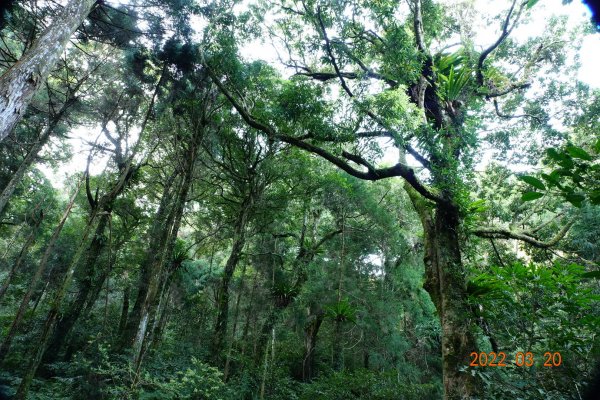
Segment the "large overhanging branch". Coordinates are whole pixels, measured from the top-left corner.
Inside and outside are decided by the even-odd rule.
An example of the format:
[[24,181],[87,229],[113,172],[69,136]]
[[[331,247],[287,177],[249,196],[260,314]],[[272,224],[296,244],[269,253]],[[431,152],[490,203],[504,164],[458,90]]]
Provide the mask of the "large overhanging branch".
[[370,69],[359,59],[352,57],[363,71],[363,73],[361,74],[354,72],[340,71],[339,75],[334,72],[316,71],[306,66],[286,63],[285,66],[304,71],[302,72],[296,72],[295,75],[302,76],[306,76],[315,80],[326,82],[330,80],[337,79],[341,76],[345,79],[355,80],[360,79],[365,76],[369,78],[386,82],[391,88],[396,88],[399,83],[385,76],[378,72]]
[[[357,156],[350,155],[349,160],[354,161],[358,164],[366,167],[367,171],[359,170],[354,168],[344,160],[322,148],[292,136],[280,133],[274,128],[256,119],[228,90],[214,73],[205,61],[202,62],[212,80],[222,93],[229,101],[248,125],[264,133],[272,140],[278,140],[318,155],[330,162],[349,174],[360,179],[373,181],[398,176],[403,178],[419,193],[424,197],[435,202],[444,203],[444,199],[424,184],[417,178],[414,170],[405,164],[399,163],[391,167],[383,168],[375,168]],[[350,153],[345,153],[347,157]]]
[[[403,146],[403,148],[428,170],[431,170],[431,162],[421,154],[414,148],[410,144],[406,143]],[[363,132],[357,132],[356,136],[360,138],[368,138],[385,137],[389,138],[394,139],[394,134],[390,131],[367,131]]]
[[571,220],[552,238],[547,241],[541,241],[532,236],[532,231],[522,230],[518,231],[514,231],[507,228],[499,227],[484,227],[472,230],[471,233],[482,238],[497,239],[509,239],[520,240],[538,248],[549,248],[554,246],[562,239],[563,239],[569,230],[574,225],[575,220]]

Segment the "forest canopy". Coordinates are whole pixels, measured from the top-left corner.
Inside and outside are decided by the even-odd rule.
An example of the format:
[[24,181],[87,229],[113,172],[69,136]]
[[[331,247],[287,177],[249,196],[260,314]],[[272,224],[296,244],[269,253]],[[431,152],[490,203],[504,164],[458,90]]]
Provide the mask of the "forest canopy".
[[598,23],[580,1],[538,0],[247,0],[13,0],[0,5],[0,399],[201,399],[212,400],[291,399],[357,400],[414,399],[596,399],[600,390],[600,92],[596,71],[600,49]]

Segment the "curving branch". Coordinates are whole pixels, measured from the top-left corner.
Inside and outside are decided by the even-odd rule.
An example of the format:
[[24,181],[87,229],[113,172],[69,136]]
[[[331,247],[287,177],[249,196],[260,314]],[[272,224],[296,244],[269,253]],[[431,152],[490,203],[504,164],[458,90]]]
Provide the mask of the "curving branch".
[[524,113],[526,114],[512,115],[505,114],[500,110],[498,102],[495,98],[493,102],[495,110],[497,116],[503,119],[529,118],[532,119],[541,124],[542,123],[541,119],[537,116],[530,114]]
[[497,90],[493,92],[489,93],[486,94],[486,99],[489,99],[503,96],[517,90],[528,89],[531,85],[531,83],[527,82],[523,82],[525,83],[514,83],[501,90]]
[[477,65],[476,76],[477,83],[482,87],[484,83],[483,70],[483,66],[486,59],[510,34],[516,25],[528,1],[521,2],[511,26],[511,18],[514,14],[516,5],[518,0],[513,0],[513,1],[502,26],[502,30],[500,35],[497,40],[480,54]]
[[424,36],[423,22],[422,11],[422,7],[421,0],[415,0],[412,9],[414,15],[413,24],[414,31],[415,37],[415,41],[419,52],[424,54],[428,52],[425,45]]
[[482,238],[495,239],[509,239],[520,240],[538,248],[549,248],[554,246],[565,237],[568,232],[575,222],[575,220],[571,220],[552,238],[547,241],[541,241],[532,236],[533,232],[525,230],[515,231],[501,227],[484,227],[472,230],[471,233]]
[[229,91],[223,84],[204,60],[202,60],[203,65],[206,69],[208,74],[214,83],[237,111],[245,122],[250,126],[264,133],[272,140],[278,140],[318,155],[330,162],[349,174],[360,179],[373,181],[393,177],[402,177],[420,194],[424,197],[438,203],[446,203],[446,200],[433,190],[421,182],[417,177],[414,170],[410,167],[402,163],[398,163],[392,167],[380,168],[375,168],[362,162],[358,163],[368,168],[367,171],[356,169],[341,158],[320,147],[319,147],[295,137],[277,132],[275,128],[256,119]]
[[350,89],[347,85],[344,79],[338,66],[331,47],[330,41],[327,35],[325,26],[322,19],[320,5],[317,8],[317,17],[322,35],[324,40],[327,53],[331,61],[335,71],[340,80],[341,84],[343,88],[350,97],[354,97],[354,95]]

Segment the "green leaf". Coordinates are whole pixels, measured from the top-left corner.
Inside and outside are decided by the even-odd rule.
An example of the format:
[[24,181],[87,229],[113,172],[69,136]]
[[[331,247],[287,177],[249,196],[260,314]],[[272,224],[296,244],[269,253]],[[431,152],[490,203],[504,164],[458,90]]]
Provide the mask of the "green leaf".
[[579,147],[572,145],[567,145],[566,148],[567,151],[572,157],[582,159],[587,161],[591,161],[593,159],[592,158],[589,153],[588,153],[583,149]]
[[583,195],[579,194],[572,193],[570,194],[565,195],[565,199],[575,206],[576,207],[581,207],[582,203],[585,198]]
[[527,3],[526,7],[529,9],[533,7],[536,3],[538,3],[539,0],[529,0]]
[[600,189],[594,189],[596,190],[592,190],[590,194],[589,192],[589,198],[591,203],[595,205],[600,205]]
[[545,190],[546,188],[542,181],[537,178],[530,176],[524,175],[517,178],[521,180],[536,188],[541,190]]
[[587,279],[600,279],[600,270],[596,271],[593,271],[582,274],[582,278]]
[[470,212],[475,212],[473,213],[479,212],[483,212],[487,210],[488,208],[485,203],[485,199],[479,199],[469,204],[468,208]]
[[550,148],[546,150],[547,156],[557,161],[561,160],[561,156],[557,151],[555,148]]
[[596,153],[600,154],[600,140],[599,138],[595,144],[594,149]]
[[538,199],[542,197],[543,197],[544,194],[539,192],[530,191],[523,194],[521,198],[522,201],[530,201]]
[[550,175],[543,173],[542,172],[541,177],[549,183],[555,186],[558,186],[560,182],[559,181],[559,174],[557,171],[553,171]]

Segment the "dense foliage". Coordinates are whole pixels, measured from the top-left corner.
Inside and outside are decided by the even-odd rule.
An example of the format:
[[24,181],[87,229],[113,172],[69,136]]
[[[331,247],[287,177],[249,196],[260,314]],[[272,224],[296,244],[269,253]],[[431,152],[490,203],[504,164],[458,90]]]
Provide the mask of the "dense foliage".
[[257,1],[197,0],[64,1],[16,0],[0,10],[0,399],[349,399],[592,399],[600,352],[600,90],[576,79],[582,40],[598,35],[588,19],[568,14],[577,4],[533,0],[493,2],[498,14],[482,13],[480,1],[296,0]]

